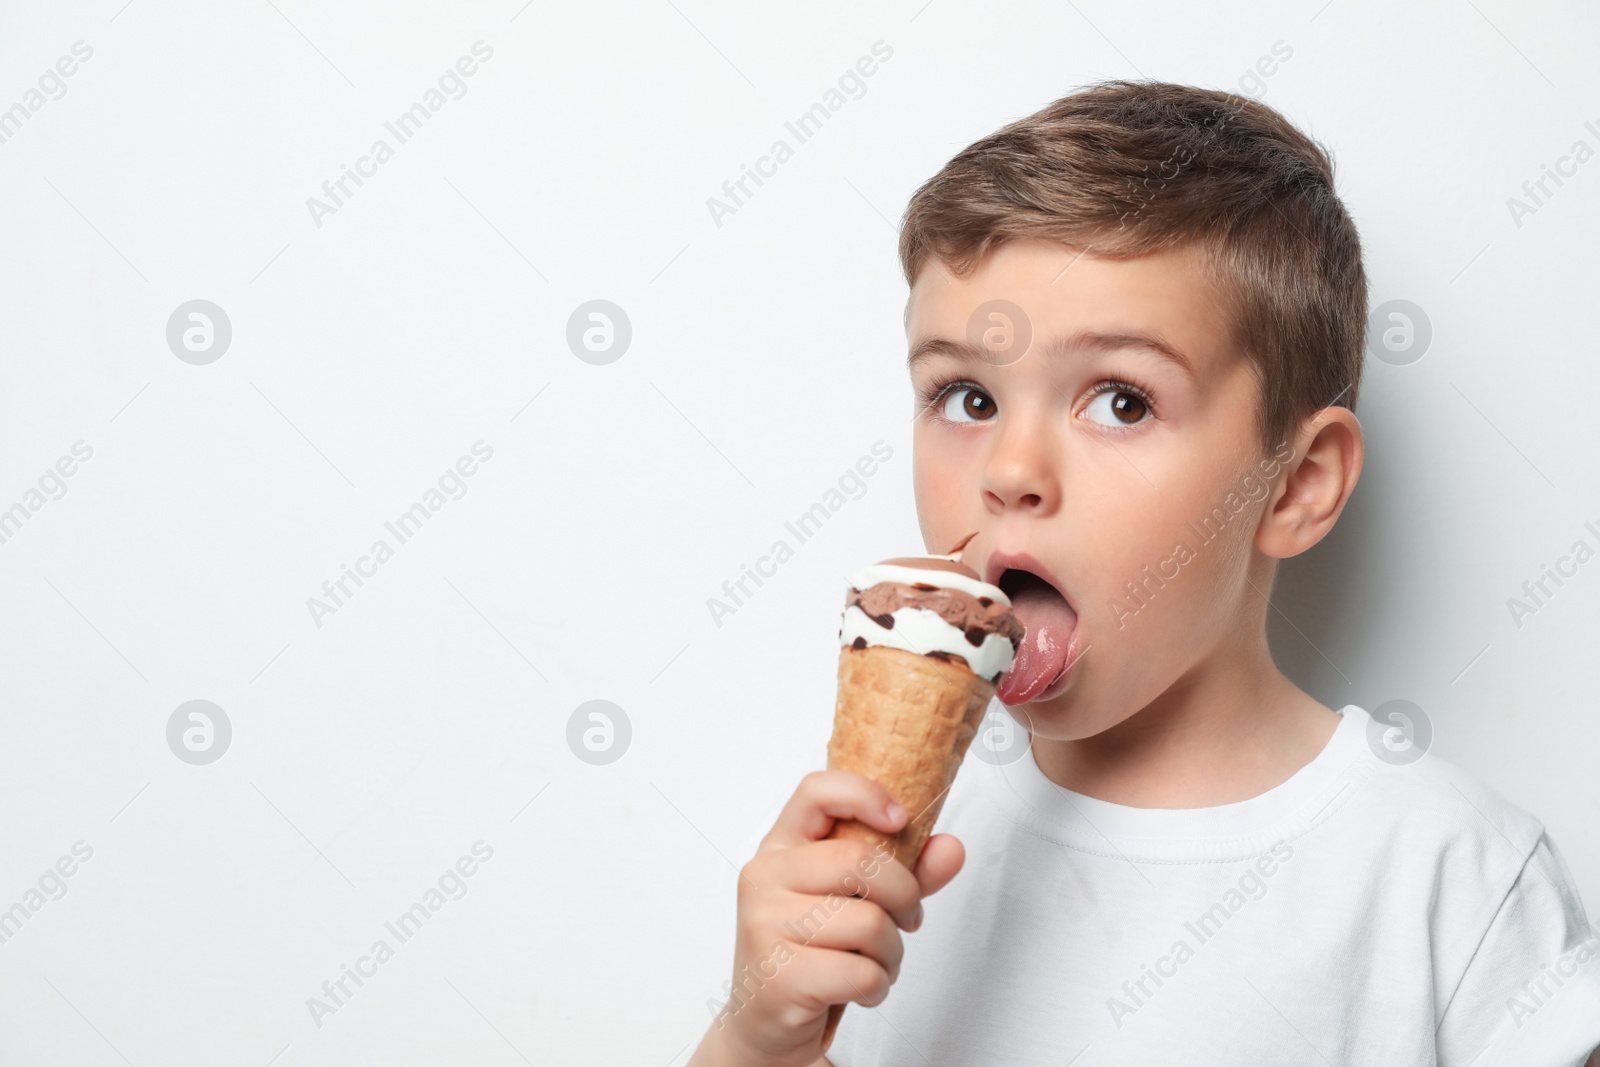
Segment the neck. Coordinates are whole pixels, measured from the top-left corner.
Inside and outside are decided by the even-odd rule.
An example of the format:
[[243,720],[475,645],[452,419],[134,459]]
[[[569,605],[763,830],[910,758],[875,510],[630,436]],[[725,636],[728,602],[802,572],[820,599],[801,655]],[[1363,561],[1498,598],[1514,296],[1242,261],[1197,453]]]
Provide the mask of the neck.
[[1187,808],[1215,806],[1250,799],[1282,783],[1322,751],[1338,724],[1338,715],[1297,687],[1273,664],[1263,628],[1258,640],[1230,649],[1221,649],[1184,675],[1152,702],[1106,731],[1078,740],[1033,739],[1034,758],[1044,775],[1064,788],[1109,802],[1143,808]]

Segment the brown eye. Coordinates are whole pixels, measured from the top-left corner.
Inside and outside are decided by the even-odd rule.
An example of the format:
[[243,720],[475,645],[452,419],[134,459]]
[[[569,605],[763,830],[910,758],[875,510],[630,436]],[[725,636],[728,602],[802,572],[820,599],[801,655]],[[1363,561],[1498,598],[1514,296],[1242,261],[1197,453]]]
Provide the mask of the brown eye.
[[1126,389],[1111,387],[1097,392],[1091,399],[1084,412],[1094,423],[1113,427],[1138,425],[1152,415],[1149,406],[1143,397]]
[[995,402],[986,394],[970,386],[958,386],[952,388],[945,398],[941,413],[943,417],[953,422],[968,422],[987,421],[993,418],[996,408]]
[[1117,393],[1112,402],[1112,411],[1120,420],[1127,424],[1133,424],[1140,421],[1147,409],[1143,401],[1131,393]]

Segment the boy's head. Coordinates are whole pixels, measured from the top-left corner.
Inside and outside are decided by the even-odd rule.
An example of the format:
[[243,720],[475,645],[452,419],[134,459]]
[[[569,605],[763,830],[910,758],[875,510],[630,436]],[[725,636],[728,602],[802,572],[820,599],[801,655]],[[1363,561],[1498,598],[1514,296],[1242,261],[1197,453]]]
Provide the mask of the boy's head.
[[1029,634],[1000,694],[1008,705],[1027,704],[1035,736],[1075,739],[1099,733],[1175,689],[1246,684],[1271,666],[1263,626],[1276,560],[1305,550],[1331,528],[1361,469],[1361,433],[1354,415],[1366,330],[1366,286],[1356,228],[1333,191],[1328,155],[1271,108],[1236,95],[1167,84],[1118,81],[1073,94],[967,148],[917,191],[908,207],[899,249],[911,292],[906,323],[919,410],[914,429],[917,504],[924,537],[933,552],[979,530],[964,558],[1012,594]]

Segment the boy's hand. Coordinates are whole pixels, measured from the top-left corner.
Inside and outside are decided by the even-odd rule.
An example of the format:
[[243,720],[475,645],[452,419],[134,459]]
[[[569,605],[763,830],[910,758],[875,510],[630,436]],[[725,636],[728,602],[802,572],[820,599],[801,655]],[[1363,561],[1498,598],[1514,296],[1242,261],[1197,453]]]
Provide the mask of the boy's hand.
[[919,857],[915,876],[886,852],[854,840],[824,840],[837,819],[855,819],[890,835],[903,827],[909,816],[883,787],[852,771],[813,771],[803,779],[739,878],[733,993],[691,1061],[691,1067],[736,1063],[744,1067],[809,1067],[822,1061],[821,1039],[828,1005],[850,1001],[871,1007],[883,1002],[898,975],[903,951],[900,930],[915,931],[922,919],[921,898],[947,885],[964,863],[964,848],[948,833],[931,836]]

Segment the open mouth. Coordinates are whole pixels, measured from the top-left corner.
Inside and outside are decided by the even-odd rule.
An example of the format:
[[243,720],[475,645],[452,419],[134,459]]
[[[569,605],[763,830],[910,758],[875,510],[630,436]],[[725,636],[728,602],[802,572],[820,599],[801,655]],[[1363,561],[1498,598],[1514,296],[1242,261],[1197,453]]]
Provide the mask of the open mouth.
[[1006,567],[994,582],[1011,599],[1013,612],[1026,631],[1011,667],[1002,678],[996,694],[1005,705],[1012,706],[1051,696],[1071,666],[1078,615],[1061,591],[1047,579],[1023,567]]

